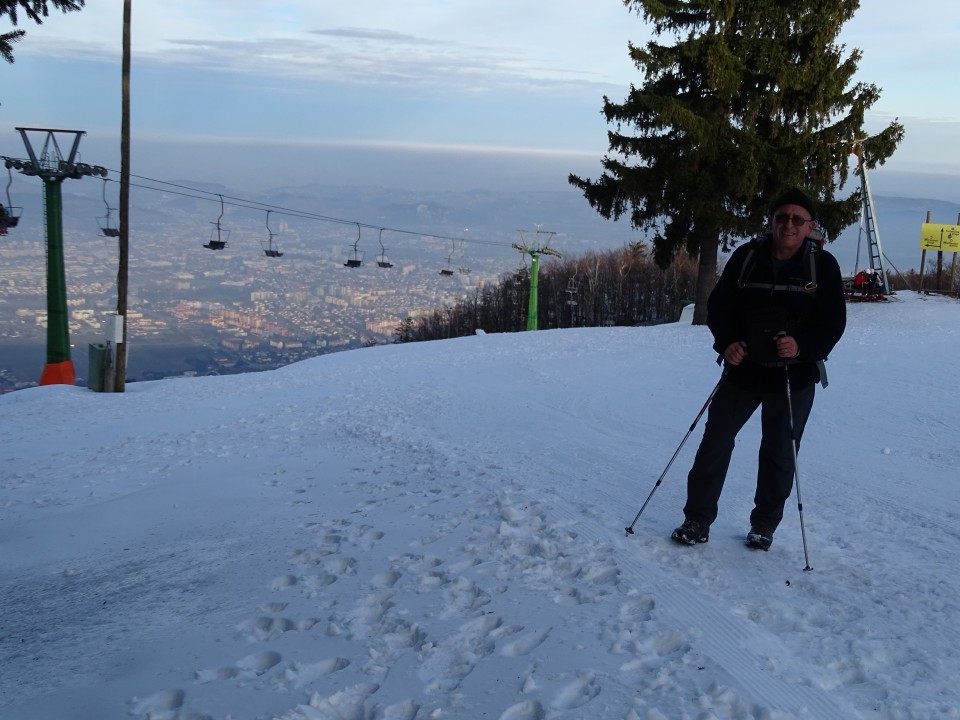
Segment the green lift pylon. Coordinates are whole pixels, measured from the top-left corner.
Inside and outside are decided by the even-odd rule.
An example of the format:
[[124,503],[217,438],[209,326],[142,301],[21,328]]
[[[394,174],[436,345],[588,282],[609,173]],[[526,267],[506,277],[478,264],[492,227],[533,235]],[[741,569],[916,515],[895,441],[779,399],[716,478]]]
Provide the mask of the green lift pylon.
[[[79,142],[85,131],[63,130],[39,128],[14,128],[21,134],[29,159],[4,158],[6,167],[15,169],[28,176],[37,176],[43,181],[47,252],[47,337],[46,360],[39,385],[65,384],[74,385],[75,373],[70,350],[65,269],[63,245],[62,200],[61,185],[65,179],[79,179],[85,176],[107,176],[108,172],[104,167],[90,165],[77,161]],[[29,137],[30,132],[45,133],[45,138],[39,154],[34,150]],[[69,152],[64,156],[57,141],[57,134],[73,136]]]
[[539,259],[540,255],[549,255],[561,257],[561,253],[549,248],[549,242],[557,233],[538,230],[536,233],[538,242],[541,234],[548,235],[547,240],[543,244],[537,243],[535,247],[531,247],[523,242],[523,231],[519,231],[521,238],[521,243],[514,243],[512,247],[531,257],[530,286],[526,330],[538,330],[538,285]]

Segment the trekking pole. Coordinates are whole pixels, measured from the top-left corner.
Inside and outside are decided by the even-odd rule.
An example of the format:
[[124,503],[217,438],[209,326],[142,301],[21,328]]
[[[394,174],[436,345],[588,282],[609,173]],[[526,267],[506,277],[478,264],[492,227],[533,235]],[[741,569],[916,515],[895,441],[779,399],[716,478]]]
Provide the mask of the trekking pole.
[[631,524],[625,528],[626,535],[630,535],[634,534],[634,527],[656,490],[660,485],[667,473],[689,437],[692,433],[702,416],[712,401],[720,386],[727,372],[726,366],[720,378],[702,407],[668,463],[640,508],[636,516]]
[[803,571],[811,571],[814,569],[810,565],[804,521],[803,508],[800,486],[800,477],[799,473],[797,443],[793,419],[791,386],[788,366],[784,362],[784,367],[786,383],[786,393],[790,423],[791,443],[793,454],[795,481],[803,547],[806,566]]

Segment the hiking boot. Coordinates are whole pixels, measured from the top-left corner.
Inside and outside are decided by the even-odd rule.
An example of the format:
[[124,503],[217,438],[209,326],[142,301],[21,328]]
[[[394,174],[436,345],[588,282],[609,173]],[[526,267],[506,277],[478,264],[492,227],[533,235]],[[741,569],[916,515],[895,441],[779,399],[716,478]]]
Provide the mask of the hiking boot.
[[708,542],[709,538],[709,525],[704,525],[694,520],[686,519],[682,525],[674,530],[671,536],[673,540],[681,544],[691,545]]
[[773,538],[773,532],[763,528],[756,527],[752,527],[746,537],[746,545],[751,548],[767,551],[771,546]]

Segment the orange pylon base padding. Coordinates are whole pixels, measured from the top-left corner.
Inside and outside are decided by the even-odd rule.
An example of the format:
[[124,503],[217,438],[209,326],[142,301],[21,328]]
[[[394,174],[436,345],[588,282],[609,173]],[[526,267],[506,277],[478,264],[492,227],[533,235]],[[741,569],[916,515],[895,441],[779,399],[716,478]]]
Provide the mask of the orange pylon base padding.
[[41,386],[57,384],[62,384],[75,385],[75,370],[72,360],[62,362],[46,364],[43,370],[40,381]]

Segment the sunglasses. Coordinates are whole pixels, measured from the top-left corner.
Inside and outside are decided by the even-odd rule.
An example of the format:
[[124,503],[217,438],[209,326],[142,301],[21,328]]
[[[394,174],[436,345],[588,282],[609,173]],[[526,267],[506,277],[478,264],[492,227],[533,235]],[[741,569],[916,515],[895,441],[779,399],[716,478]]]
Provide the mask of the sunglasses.
[[796,227],[800,227],[807,223],[812,222],[812,220],[798,215],[791,215],[784,213],[774,215],[774,222],[780,225],[784,225],[791,223]]

